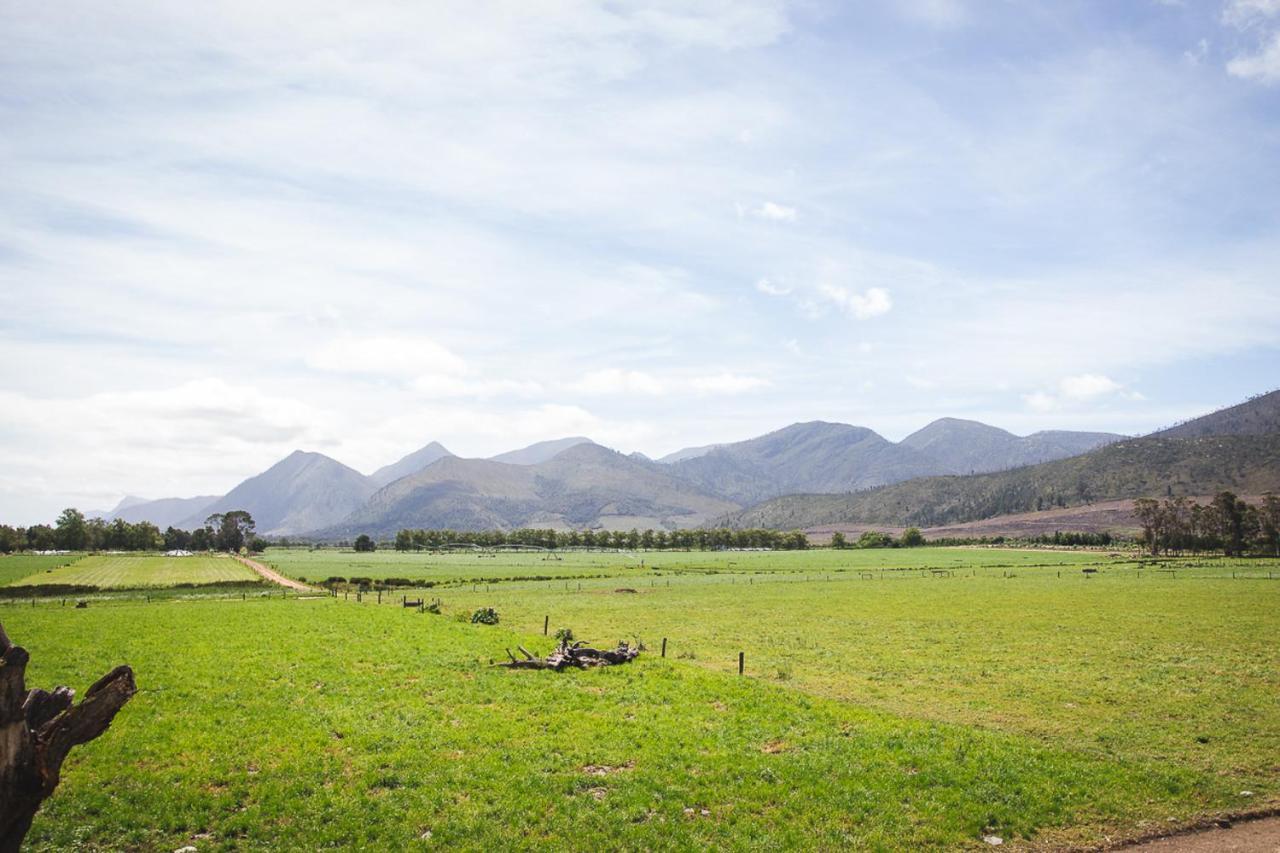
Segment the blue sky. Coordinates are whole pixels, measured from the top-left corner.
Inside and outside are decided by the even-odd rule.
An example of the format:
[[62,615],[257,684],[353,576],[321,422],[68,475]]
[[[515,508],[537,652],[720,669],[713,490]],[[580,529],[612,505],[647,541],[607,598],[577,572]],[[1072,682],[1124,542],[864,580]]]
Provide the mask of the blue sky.
[[896,440],[938,416],[972,417],[1022,433],[1051,427],[1143,432],[1277,386],[1280,369],[1280,0],[1037,2],[952,0],[846,3],[703,0],[642,4],[568,1],[489,3],[0,3],[0,518],[22,524],[51,518],[62,506],[109,507],[125,492],[153,497],[222,492],[297,447],[322,451],[367,472],[433,439],[464,455],[483,455],[570,433],[655,456],[686,445],[741,439],[803,419],[865,424]]

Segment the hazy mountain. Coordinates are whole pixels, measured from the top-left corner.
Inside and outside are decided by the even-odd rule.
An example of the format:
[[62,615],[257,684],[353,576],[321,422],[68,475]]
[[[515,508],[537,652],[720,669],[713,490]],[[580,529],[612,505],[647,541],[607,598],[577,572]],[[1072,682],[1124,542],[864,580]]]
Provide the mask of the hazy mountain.
[[700,446],[684,448],[661,457],[656,461],[664,464],[668,464],[698,457],[706,454],[711,451],[724,446],[723,444],[709,444]]
[[200,526],[209,514],[245,509],[253,516],[258,533],[268,535],[283,535],[312,530],[335,523],[363,505],[376,488],[370,478],[322,454],[296,451],[264,472],[244,481],[219,500],[187,519],[186,527]]
[[740,503],[752,503],[774,496],[798,492],[848,492],[938,472],[938,465],[931,457],[909,447],[894,444],[869,429],[834,423],[811,422],[793,425],[750,440],[720,446],[700,455],[667,464],[672,473],[705,489]]
[[1253,398],[1243,403],[1226,408],[1161,431],[1154,435],[1172,438],[1183,438],[1218,435],[1259,435],[1280,432],[1280,389]]
[[899,444],[932,456],[941,466],[935,473],[979,473],[995,471],[1074,456],[1124,438],[1117,434],[1089,432],[1044,431],[1021,437],[1001,429],[975,421],[952,418],[941,418],[903,439]]
[[1219,436],[1179,439],[1158,435],[1114,443],[1079,456],[996,473],[921,478],[850,495],[791,495],[773,499],[722,519],[730,526],[790,529],[837,523],[868,522],[925,527],[965,522],[1008,514],[1127,498],[1206,495],[1225,489],[1253,494],[1280,489],[1280,432],[1267,435]]
[[414,475],[401,479],[376,492],[363,507],[320,535],[351,536],[362,532],[387,537],[404,528],[441,528],[465,530],[533,527],[625,529],[696,526],[735,508],[735,504],[709,494],[671,475],[663,466],[638,460],[586,441],[570,448],[541,463],[529,465],[474,459],[444,458]]
[[493,461],[519,465],[535,465],[550,460],[560,453],[572,447],[586,443],[593,443],[586,437],[568,437],[560,439],[539,442],[517,450],[513,450],[489,458]]
[[452,455],[445,447],[438,442],[433,442],[372,473],[369,477],[376,487],[382,487],[402,477],[418,472],[443,457]]
[[112,510],[91,510],[83,512],[86,518],[100,518],[109,521],[119,512],[130,507],[149,502],[149,499],[132,495],[127,495],[120,500]]
[[169,498],[138,502],[112,511],[107,520],[122,519],[130,524],[145,521],[153,523],[162,531],[171,526],[181,526],[190,519],[197,517],[202,521],[209,513],[201,514],[205,508],[210,506],[220,498],[216,495],[187,498]]

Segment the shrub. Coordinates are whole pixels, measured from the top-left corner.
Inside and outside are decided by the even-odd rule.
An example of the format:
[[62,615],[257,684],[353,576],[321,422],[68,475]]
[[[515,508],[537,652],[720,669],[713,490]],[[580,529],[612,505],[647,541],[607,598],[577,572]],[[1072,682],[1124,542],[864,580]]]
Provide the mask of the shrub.
[[573,632],[571,628],[564,627],[559,629],[555,632],[554,636],[557,641],[565,644],[573,642],[574,638]]
[[495,625],[499,623],[499,616],[496,610],[491,607],[477,609],[472,615],[470,620],[472,624],[480,624]]

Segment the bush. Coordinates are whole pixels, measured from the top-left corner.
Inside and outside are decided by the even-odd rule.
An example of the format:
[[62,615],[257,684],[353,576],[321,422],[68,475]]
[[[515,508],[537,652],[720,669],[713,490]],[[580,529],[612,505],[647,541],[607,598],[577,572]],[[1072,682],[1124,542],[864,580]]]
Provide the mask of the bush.
[[495,609],[489,607],[477,609],[472,615],[470,620],[472,624],[478,624],[495,625],[499,623],[499,616]]
[[559,629],[555,632],[554,636],[557,641],[565,644],[573,642],[574,636],[572,629],[565,627]]

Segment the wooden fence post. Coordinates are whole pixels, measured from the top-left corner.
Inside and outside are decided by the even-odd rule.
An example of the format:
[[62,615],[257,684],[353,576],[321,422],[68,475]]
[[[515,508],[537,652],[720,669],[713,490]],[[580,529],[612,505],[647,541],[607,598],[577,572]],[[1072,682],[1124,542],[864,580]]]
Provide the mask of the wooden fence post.
[[744,663],[745,657],[743,651],[740,651],[738,657],[738,670],[740,677],[744,672]]
[[661,644],[661,657],[664,658],[666,657],[667,638],[663,637]]
[[549,614],[544,617],[544,628],[543,633],[546,637],[548,633],[549,623]]

